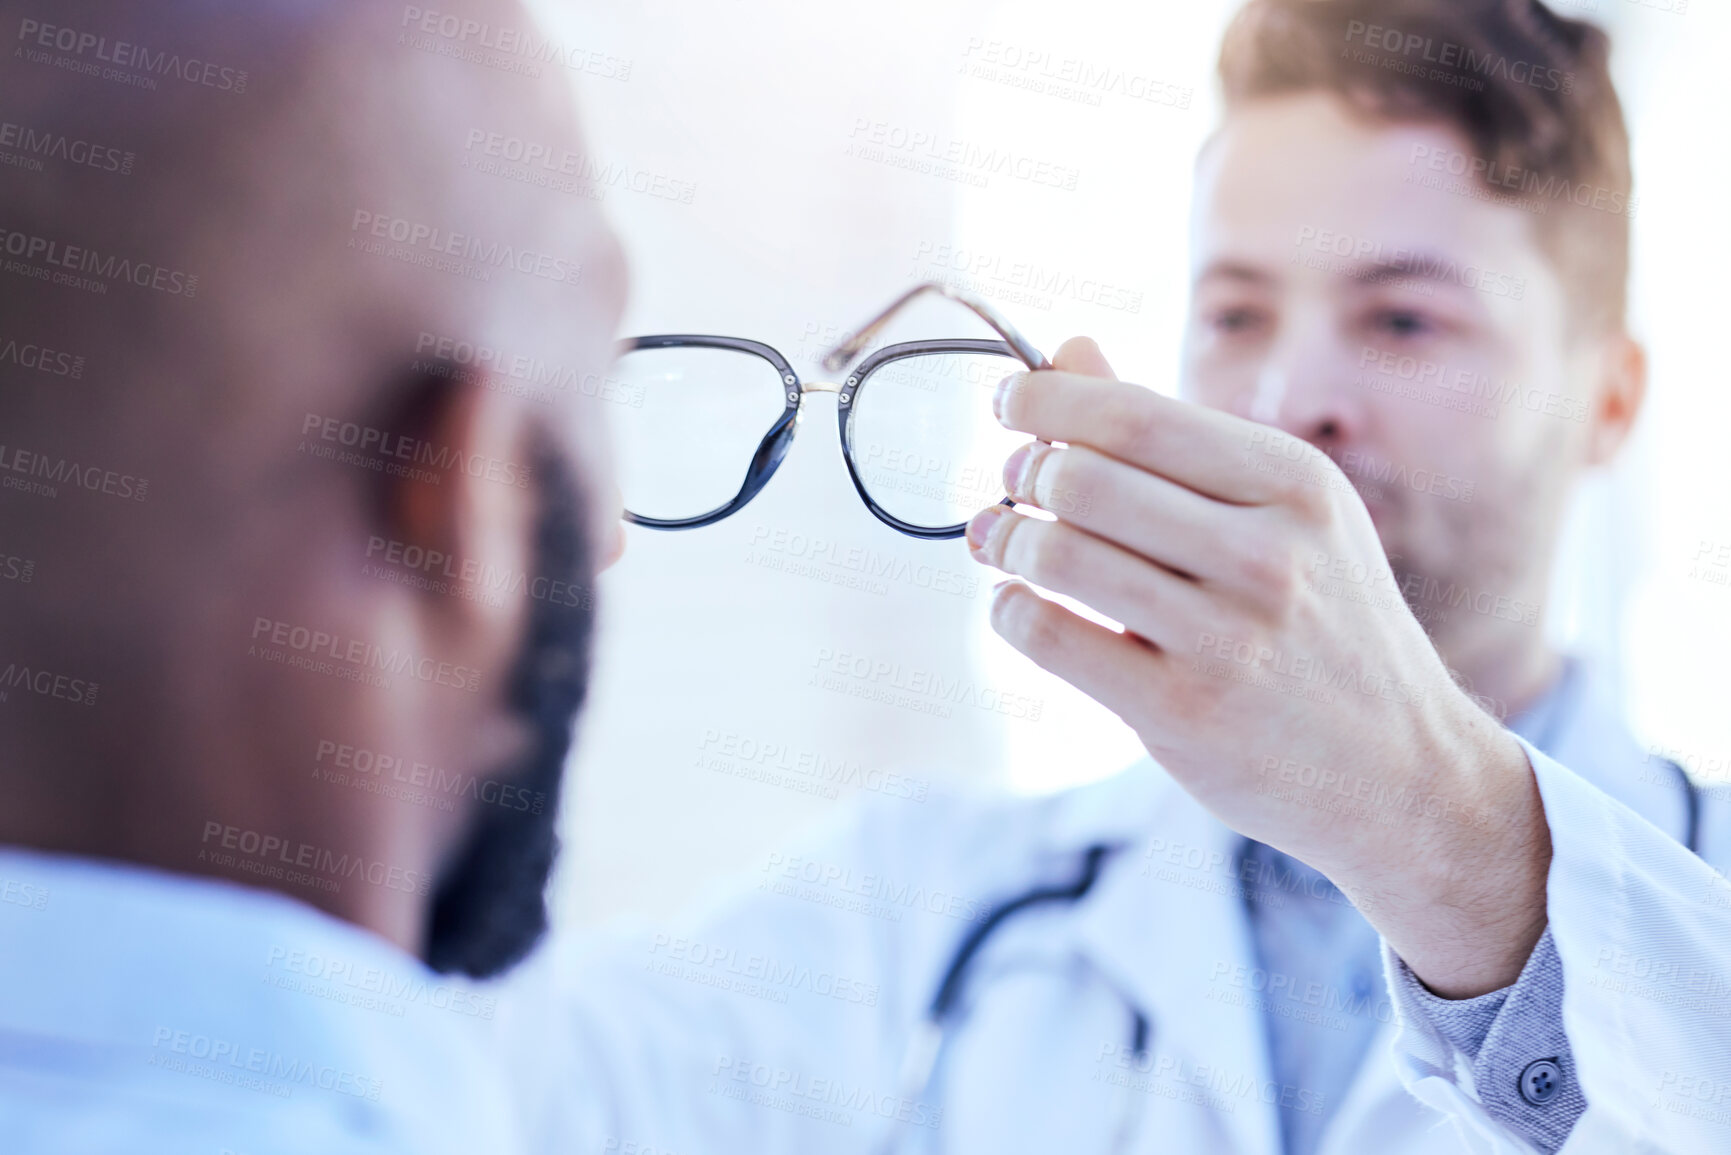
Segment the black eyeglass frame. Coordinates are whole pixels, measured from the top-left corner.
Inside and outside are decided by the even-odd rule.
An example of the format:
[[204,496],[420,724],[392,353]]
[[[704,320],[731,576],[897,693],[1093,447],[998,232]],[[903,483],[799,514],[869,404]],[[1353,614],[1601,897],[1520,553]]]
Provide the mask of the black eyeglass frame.
[[[918,286],[899,298],[851,338],[824,357],[824,368],[834,371],[842,369],[858,355],[873,334],[914,297],[932,291],[966,305],[1003,336],[1003,340],[953,338],[904,342],[878,349],[852,370],[842,384],[802,382],[786,358],[772,346],[749,339],[703,334],[662,334],[626,338],[617,345],[618,357],[637,350],[689,347],[729,350],[759,357],[777,370],[783,389],[784,409],[757,445],[741,487],[730,500],[710,511],[687,518],[661,519],[624,511],[627,522],[661,530],[693,529],[717,523],[744,508],[768,483],[784,459],[796,433],[802,399],[808,392],[837,392],[837,418],[844,462],[858,494],[875,518],[904,534],[924,540],[945,540],[963,536],[967,523],[938,527],[916,525],[895,516],[872,498],[853,456],[852,418],[855,408],[872,375],[885,366],[911,357],[948,353],[989,353],[1018,360],[1031,369],[1050,369],[1050,363],[988,305],[967,294],[936,283]],[[1007,495],[999,504],[1015,505]]]

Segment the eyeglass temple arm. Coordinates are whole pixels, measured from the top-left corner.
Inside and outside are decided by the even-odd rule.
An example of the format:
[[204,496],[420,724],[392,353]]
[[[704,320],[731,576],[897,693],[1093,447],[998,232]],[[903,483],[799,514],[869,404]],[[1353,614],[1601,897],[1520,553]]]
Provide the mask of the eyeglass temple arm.
[[823,368],[830,373],[840,372],[855,360],[878,332],[913,300],[927,293],[935,293],[961,304],[977,315],[1001,337],[1030,369],[1041,370],[1052,367],[1041,353],[989,304],[973,295],[936,282],[928,282],[912,288],[894,301],[849,338],[827,353],[822,361]]

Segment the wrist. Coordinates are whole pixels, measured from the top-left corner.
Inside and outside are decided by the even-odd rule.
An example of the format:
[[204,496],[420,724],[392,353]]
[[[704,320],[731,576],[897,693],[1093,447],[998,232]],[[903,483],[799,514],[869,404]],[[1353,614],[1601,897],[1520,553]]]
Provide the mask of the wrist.
[[1361,894],[1364,913],[1423,983],[1445,998],[1464,998],[1493,991],[1514,982],[1546,926],[1545,901],[1551,846],[1541,798],[1525,752],[1515,737],[1476,709],[1454,729],[1455,742],[1434,745],[1408,780],[1418,784],[1411,807],[1379,843],[1380,852],[1368,855],[1336,881],[1351,898]]

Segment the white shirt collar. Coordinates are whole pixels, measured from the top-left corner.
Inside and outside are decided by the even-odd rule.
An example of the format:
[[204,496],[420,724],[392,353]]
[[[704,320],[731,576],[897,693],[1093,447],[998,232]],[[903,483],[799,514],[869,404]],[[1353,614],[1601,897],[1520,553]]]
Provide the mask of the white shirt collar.
[[[156,1114],[196,1101],[260,1131],[261,1146],[281,1147],[284,1131],[418,1151],[511,1150],[508,1099],[491,1046],[492,997],[486,987],[438,975],[382,938],[289,897],[257,888],[119,863],[0,847],[0,910],[0,989],[30,996],[0,1000],[0,1067],[26,1068],[65,1095],[98,1103],[133,1135],[159,1133]],[[245,1132],[221,1144],[249,1150]],[[29,1112],[28,1100],[6,1107]]]

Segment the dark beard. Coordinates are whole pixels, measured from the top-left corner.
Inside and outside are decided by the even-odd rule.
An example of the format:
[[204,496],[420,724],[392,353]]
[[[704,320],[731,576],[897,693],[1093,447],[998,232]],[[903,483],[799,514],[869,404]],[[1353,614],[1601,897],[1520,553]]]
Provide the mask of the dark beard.
[[[426,961],[435,971],[488,979],[522,961],[545,933],[548,923],[545,893],[558,850],[556,827],[561,781],[575,720],[586,695],[594,617],[591,562],[581,524],[581,496],[570,468],[548,441],[541,442],[532,460],[539,505],[531,575],[545,580],[550,596],[532,598],[526,640],[514,665],[507,690],[509,709],[531,727],[532,747],[522,759],[499,770],[493,777],[518,787],[512,801],[545,795],[539,812],[478,801],[463,842],[440,876],[433,895]],[[551,590],[569,591],[556,604]]]

